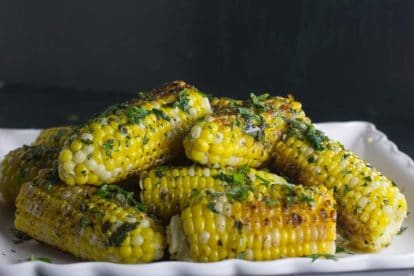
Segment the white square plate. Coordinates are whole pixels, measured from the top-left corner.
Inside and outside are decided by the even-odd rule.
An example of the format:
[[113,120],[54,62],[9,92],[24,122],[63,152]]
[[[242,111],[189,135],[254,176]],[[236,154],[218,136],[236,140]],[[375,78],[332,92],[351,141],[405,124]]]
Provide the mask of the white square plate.
[[[360,254],[352,255],[344,253],[338,254],[338,261],[319,259],[312,263],[310,258],[292,258],[262,262],[253,262],[242,260],[229,260],[212,263],[196,263],[165,261],[148,264],[126,265],[108,263],[88,262],[83,262],[57,250],[34,241],[25,242],[20,244],[14,244],[12,236],[9,229],[12,225],[12,214],[0,207],[0,275],[7,275],[15,274],[20,276],[41,274],[60,275],[109,275],[113,274],[126,275],[237,275],[241,274],[252,275],[269,275],[308,272],[332,272],[366,270],[414,267],[414,215],[410,215],[405,223],[408,228],[405,233],[395,238],[391,246],[376,254]],[[404,193],[410,206],[414,203],[414,163],[407,155],[399,151],[394,143],[388,140],[384,134],[376,129],[374,125],[366,122],[342,122],[338,123],[322,123],[317,126],[331,137],[339,140],[348,148],[356,152],[375,166],[387,176],[395,181]],[[0,160],[9,150],[33,141],[39,130],[22,130],[0,129]],[[38,262],[23,262],[33,254],[51,259],[53,264]]]

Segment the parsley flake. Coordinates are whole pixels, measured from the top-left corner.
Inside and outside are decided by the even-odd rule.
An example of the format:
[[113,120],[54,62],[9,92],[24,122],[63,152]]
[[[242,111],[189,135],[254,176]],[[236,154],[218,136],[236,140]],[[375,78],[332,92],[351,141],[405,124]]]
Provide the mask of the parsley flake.
[[308,256],[311,258],[312,258],[312,262],[315,262],[316,260],[321,258],[326,259],[337,261],[337,257],[335,255],[329,254],[312,254]]
[[30,258],[30,259],[27,260],[32,261],[38,261],[42,262],[51,263],[51,259],[44,257],[40,257],[33,254],[32,254]]

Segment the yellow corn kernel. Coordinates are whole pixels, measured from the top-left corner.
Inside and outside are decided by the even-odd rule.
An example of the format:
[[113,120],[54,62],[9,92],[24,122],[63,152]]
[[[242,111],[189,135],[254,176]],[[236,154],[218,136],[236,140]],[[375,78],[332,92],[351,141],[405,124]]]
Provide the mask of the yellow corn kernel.
[[[270,196],[264,200],[238,201],[233,199],[224,193],[208,194],[191,203],[178,215],[173,216],[167,230],[167,236],[169,243],[169,253],[173,259],[203,262],[208,262],[234,258],[241,258],[249,260],[269,260],[284,257],[296,257],[314,254],[335,254],[335,240],[336,222],[335,202],[330,192],[325,187],[306,189],[299,185],[280,184],[273,186]],[[229,213],[213,208],[222,202],[230,205]],[[222,217],[226,217],[226,223],[229,227],[220,232]],[[315,234],[306,236],[298,236],[297,232],[304,233],[308,229]],[[304,219],[311,216],[313,219]],[[289,196],[289,204],[286,203]]]
[[[57,179],[53,171],[44,170],[35,182],[26,182],[22,187],[16,201],[17,208],[15,222],[15,227],[21,231],[40,241],[58,248],[86,260],[126,263],[134,263],[149,262],[162,258],[165,245],[164,231],[162,227],[144,213],[129,203],[123,203],[116,200],[116,195],[127,193],[121,189],[116,189],[110,200],[103,196],[96,187],[86,185],[80,186],[68,186]],[[154,239],[154,231],[157,235],[157,239]],[[108,193],[112,191],[104,190]]]
[[[59,162],[59,177],[68,184],[86,184],[99,185],[116,182],[124,179],[132,173],[146,169],[180,157],[183,151],[182,144],[182,138],[196,120],[211,112],[208,98],[201,93],[195,88],[181,81],[177,81],[145,94],[140,98],[110,108],[78,129],[64,144]],[[77,166],[93,162],[86,172],[86,178],[82,174],[85,170],[73,169]],[[199,148],[205,151],[207,143],[200,143]],[[88,174],[93,174],[98,177],[89,178]],[[202,137],[209,137],[208,133]]]
[[[354,153],[346,149],[338,142],[331,140],[322,133],[317,131],[312,125],[297,121],[290,121],[289,126],[291,136],[278,142],[274,149],[274,164],[277,170],[285,174],[294,180],[299,181],[306,185],[314,186],[323,184],[327,187],[335,190],[335,197],[338,204],[338,214],[339,232],[350,241],[350,245],[361,250],[370,251],[377,251],[390,243],[393,236],[400,230],[402,223],[406,217],[407,209],[406,200],[394,183]],[[312,140],[300,134],[304,132],[311,133],[316,139]]]

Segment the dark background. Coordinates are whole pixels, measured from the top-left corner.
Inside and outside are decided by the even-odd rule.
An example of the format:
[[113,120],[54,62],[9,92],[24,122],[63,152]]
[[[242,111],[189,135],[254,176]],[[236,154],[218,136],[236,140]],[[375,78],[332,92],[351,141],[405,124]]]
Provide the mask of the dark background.
[[0,127],[40,127],[81,122],[106,106],[129,98],[139,90],[145,90],[176,79],[183,79],[208,93],[245,98],[251,91],[285,95],[290,92],[304,104],[305,110],[314,121],[359,120],[372,121],[404,150],[414,156],[414,130],[411,123],[414,118],[414,1],[370,0],[270,1],[157,1],[0,1],[0,78],[3,86],[0,90]]

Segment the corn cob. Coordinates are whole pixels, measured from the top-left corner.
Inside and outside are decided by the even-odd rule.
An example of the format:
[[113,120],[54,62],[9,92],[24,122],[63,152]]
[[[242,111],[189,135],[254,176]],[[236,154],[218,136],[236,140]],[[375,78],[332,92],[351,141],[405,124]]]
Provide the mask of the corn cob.
[[287,257],[307,256],[313,254],[335,254],[335,238],[336,218],[335,203],[330,192],[324,187],[305,189],[299,185],[272,185],[271,190],[271,196],[259,200],[245,201],[239,202],[220,193],[207,193],[192,199],[189,207],[183,210],[180,215],[173,216],[167,230],[167,238],[169,245],[169,251],[173,259],[207,262],[233,258],[240,258],[250,260],[269,260]]
[[133,263],[148,262],[162,258],[165,245],[164,229],[158,223],[141,211],[142,207],[134,201],[132,193],[127,192],[115,185],[104,185],[99,188],[87,185],[77,186],[69,186],[59,181],[56,172],[43,170],[38,179],[24,184],[17,198],[16,204],[17,208],[15,222],[15,228],[38,240],[58,248],[86,260],[118,262],[123,263]]
[[42,130],[37,137],[33,145],[42,145],[48,147],[62,147],[67,137],[71,136],[76,128],[73,126],[60,126],[62,127],[57,127],[49,128]]
[[26,182],[35,179],[40,169],[56,167],[57,169],[57,159],[59,152],[59,148],[45,147],[41,145],[37,145],[35,146],[23,146],[8,153],[0,164],[0,190],[7,206],[14,208],[16,198],[19,192],[21,185]]
[[377,251],[390,243],[393,235],[399,231],[402,223],[406,216],[407,206],[404,195],[399,190],[397,186],[369,164],[352,152],[346,149],[338,142],[331,140],[311,125],[298,121],[289,121],[289,134],[276,145],[274,153],[275,165],[278,171],[299,182],[308,185],[324,185],[335,190],[335,196],[338,206],[338,231],[349,240],[351,246],[368,251]]
[[79,184],[86,184],[101,185],[105,183],[112,183],[126,178],[131,173],[153,167],[180,155],[182,147],[181,143],[183,135],[197,119],[210,112],[210,105],[207,97],[194,88],[181,81],[177,81],[149,93],[140,95],[140,99],[134,100],[126,104],[117,105],[110,108],[102,114],[85,125],[67,140],[59,156],[59,174],[62,180],[70,185]]
[[187,204],[192,195],[206,189],[214,191],[227,192],[238,198],[247,197],[249,192],[253,191],[265,192],[269,186],[274,184],[287,183],[285,179],[277,175],[263,171],[256,170],[245,167],[234,169],[228,168],[220,170],[197,166],[189,167],[159,167],[142,173],[140,178],[141,200],[146,206],[149,212],[154,214],[165,222],[169,221],[172,215],[179,213]]
[[284,118],[300,118],[307,120],[301,108],[301,104],[290,97],[288,98],[276,97],[268,98],[267,94],[257,97],[252,94],[250,102],[245,103],[245,107],[233,107],[226,108],[212,115],[207,115],[204,120],[200,120],[192,127],[190,132],[185,137],[183,142],[186,154],[189,159],[204,165],[215,167],[238,166],[245,165],[256,168],[263,166],[268,162],[272,152],[272,148],[285,130],[286,126]]

